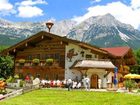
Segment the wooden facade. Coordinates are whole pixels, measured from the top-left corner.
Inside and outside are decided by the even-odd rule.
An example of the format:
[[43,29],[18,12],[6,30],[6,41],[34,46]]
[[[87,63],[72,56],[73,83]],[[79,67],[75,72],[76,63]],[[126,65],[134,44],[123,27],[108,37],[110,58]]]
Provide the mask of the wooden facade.
[[[98,57],[102,58],[103,55],[107,55],[107,52],[94,46],[94,47],[88,44],[74,40],[69,39],[65,37],[61,37],[50,33],[44,32],[46,31],[42,31],[22,41],[15,45],[14,45],[7,49],[6,49],[0,53],[3,55],[10,55],[14,57],[15,65],[15,74],[21,74],[25,77],[26,75],[30,74],[35,77],[38,73],[43,79],[48,79],[53,80],[58,79],[63,80],[65,75],[65,71],[66,67],[65,68],[66,59],[68,59],[68,53],[66,53],[66,46],[71,43],[77,46],[79,46],[79,48],[86,50],[90,50],[92,54],[94,52]],[[52,65],[48,65],[46,61],[48,59],[53,59],[53,61]],[[38,63],[34,63],[33,60],[35,59],[39,59],[39,61]],[[21,60],[25,60],[25,62],[20,62]],[[90,59],[94,58],[96,57],[92,57]],[[68,60],[67,62],[69,62]]]
[[[124,75],[129,73],[129,69],[131,69],[128,67],[135,65],[136,64],[136,60],[133,54],[133,52],[131,48],[129,47],[117,47],[115,48],[116,47],[112,48],[109,50],[108,49],[110,48],[104,48],[104,50],[107,50],[110,54],[110,56],[108,57],[117,68],[118,66],[119,71],[118,72]],[[116,54],[116,52],[114,53],[113,49],[114,51],[114,49],[118,51],[119,54]],[[120,54],[119,52],[120,50]]]
[[[46,39],[39,42],[34,45],[36,46],[28,46],[28,44],[25,50],[17,52],[16,55],[15,59],[16,63],[15,70],[16,73],[20,73],[24,75],[28,74],[32,74],[34,77],[36,74],[40,74],[42,79],[43,78],[45,79],[47,78],[52,79],[56,79],[58,78],[62,80],[63,78],[64,80],[64,76],[65,58],[65,44],[64,44],[60,41],[56,39],[50,39],[46,38]],[[48,59],[53,59],[53,64],[51,65],[47,64],[46,60]],[[36,63],[33,62],[33,59],[37,59],[36,58],[40,60],[40,62],[36,64]],[[18,61],[21,59],[25,59],[25,63],[23,64],[22,64]]]
[[[31,37],[7,49],[2,52],[3,55],[10,55],[14,57],[15,65],[15,74],[21,74],[25,77],[27,74],[31,74],[34,78],[38,73],[41,77],[39,78],[50,79],[58,79],[63,80],[64,78],[65,60],[65,46],[68,44],[58,38],[50,35],[50,33],[44,32],[42,31]],[[46,60],[48,59],[52,59],[53,61],[53,63],[52,64],[48,64]],[[33,60],[35,59],[39,59],[39,61],[38,63],[34,63]],[[25,62],[20,62],[20,60],[25,60]]]
[[[130,67],[136,65],[137,63],[132,50],[130,47],[114,47],[110,48],[102,48],[107,51],[109,52],[107,53],[111,53],[110,54],[109,58],[116,67],[118,67],[118,74],[116,75],[118,75],[117,79],[118,77],[118,87],[123,87],[124,85],[124,81],[123,83],[124,79],[124,75],[128,74],[129,72],[130,74]],[[112,76],[112,81],[114,78],[114,76]]]

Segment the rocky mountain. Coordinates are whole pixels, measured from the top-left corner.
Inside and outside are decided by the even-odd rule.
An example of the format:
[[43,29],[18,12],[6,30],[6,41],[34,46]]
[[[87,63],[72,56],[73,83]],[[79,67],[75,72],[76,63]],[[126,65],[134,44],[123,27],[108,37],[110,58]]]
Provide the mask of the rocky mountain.
[[102,47],[122,46],[126,46],[127,45],[135,49],[139,47],[140,43],[140,31],[137,30],[132,27],[131,25],[122,23],[121,22],[117,20],[110,14],[105,14],[107,15],[92,17],[86,20],[79,24],[70,31],[70,33],[68,33],[67,37],[74,39],[76,39],[85,42]]
[[[0,19],[0,45],[11,45],[16,43],[36,33],[43,30],[48,31],[46,26],[45,25],[46,22],[45,21],[43,22],[31,23],[33,22],[12,22],[2,19]],[[68,34],[70,29],[71,29],[75,26],[76,22],[75,21],[67,20],[62,20],[64,21],[54,22],[54,25],[51,30],[52,33],[60,35],[66,35]]]
[[[70,20],[56,21],[54,21],[54,25],[51,30],[51,32],[58,35],[63,35],[61,36],[67,35],[68,38],[70,38],[78,40],[95,45],[99,46],[100,47],[104,47],[123,46],[129,46],[135,49],[139,48],[140,42],[140,31],[137,30],[132,27],[131,25],[122,23],[121,22],[117,20],[110,14],[105,14],[107,15],[91,17],[88,19],[78,24],[74,21]],[[11,45],[16,43],[38,32],[43,30],[48,31],[46,25],[45,27],[45,23],[48,21],[32,23],[33,22],[11,22],[0,18],[0,45]]]

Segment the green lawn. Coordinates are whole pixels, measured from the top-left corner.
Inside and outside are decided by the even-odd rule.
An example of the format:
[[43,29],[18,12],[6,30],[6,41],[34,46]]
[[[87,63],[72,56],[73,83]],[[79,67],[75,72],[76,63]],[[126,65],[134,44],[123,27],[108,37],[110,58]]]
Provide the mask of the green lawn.
[[5,100],[0,102],[0,105],[140,105],[140,95],[133,95],[121,93],[103,92],[84,91],[72,91],[60,90],[42,89],[43,90],[38,90],[31,92],[9,99]]

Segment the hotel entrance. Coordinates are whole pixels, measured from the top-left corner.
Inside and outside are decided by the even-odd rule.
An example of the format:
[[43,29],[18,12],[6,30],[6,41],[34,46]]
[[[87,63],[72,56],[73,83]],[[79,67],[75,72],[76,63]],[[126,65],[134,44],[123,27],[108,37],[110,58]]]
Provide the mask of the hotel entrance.
[[93,88],[97,89],[98,87],[98,78],[99,78],[97,74],[93,74],[91,77],[91,88]]

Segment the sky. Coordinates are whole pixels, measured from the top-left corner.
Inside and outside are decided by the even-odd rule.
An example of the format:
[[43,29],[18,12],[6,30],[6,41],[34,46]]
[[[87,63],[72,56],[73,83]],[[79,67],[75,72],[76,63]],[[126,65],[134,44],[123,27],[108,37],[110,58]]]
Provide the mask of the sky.
[[63,20],[70,19],[77,21],[79,23],[92,16],[104,15],[108,13],[112,14],[115,18],[122,22],[127,24],[131,24],[133,27],[137,29],[140,28],[140,0],[0,0],[0,18],[6,19],[10,21],[17,22],[37,22],[50,20],[59,21]]

